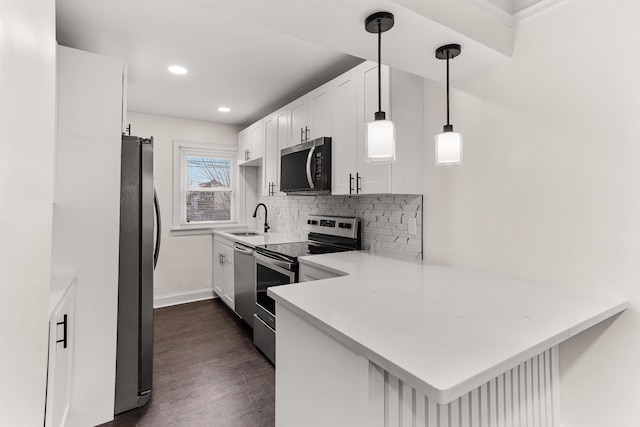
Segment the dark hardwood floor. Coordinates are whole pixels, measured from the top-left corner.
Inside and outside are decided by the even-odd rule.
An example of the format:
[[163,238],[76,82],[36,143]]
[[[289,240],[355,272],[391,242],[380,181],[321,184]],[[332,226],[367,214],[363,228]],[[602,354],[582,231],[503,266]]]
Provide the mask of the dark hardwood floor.
[[154,371],[152,396],[149,403],[144,407],[116,416],[114,420],[101,426],[187,426],[258,427],[275,426],[275,374],[273,366],[253,345],[251,331],[218,299],[210,300],[158,309],[154,311]]

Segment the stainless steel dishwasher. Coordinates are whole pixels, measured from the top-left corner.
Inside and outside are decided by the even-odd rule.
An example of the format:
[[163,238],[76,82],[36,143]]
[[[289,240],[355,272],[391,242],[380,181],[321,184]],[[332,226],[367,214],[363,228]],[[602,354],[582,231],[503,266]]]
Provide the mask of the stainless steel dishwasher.
[[249,326],[253,328],[253,320],[256,309],[256,289],[253,256],[253,248],[235,242],[234,247],[234,283],[235,311]]

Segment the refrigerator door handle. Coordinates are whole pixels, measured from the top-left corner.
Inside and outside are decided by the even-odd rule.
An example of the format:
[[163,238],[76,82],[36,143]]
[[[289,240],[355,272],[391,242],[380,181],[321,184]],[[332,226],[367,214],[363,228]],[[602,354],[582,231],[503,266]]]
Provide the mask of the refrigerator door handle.
[[156,222],[156,239],[154,253],[154,271],[156,267],[159,255],[161,240],[161,216],[159,203],[156,191],[154,187],[154,206]]

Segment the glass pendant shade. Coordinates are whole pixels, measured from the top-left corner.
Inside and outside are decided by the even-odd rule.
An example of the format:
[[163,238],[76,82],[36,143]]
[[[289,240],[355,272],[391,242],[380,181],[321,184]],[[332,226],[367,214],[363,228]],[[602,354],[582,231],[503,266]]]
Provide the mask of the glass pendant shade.
[[387,162],[391,162],[395,161],[395,125],[391,120],[376,120],[365,124],[365,159],[367,163]]
[[460,133],[451,131],[446,131],[439,134],[435,135],[435,164],[444,166],[462,164],[462,137]]
[[453,132],[453,127],[450,123],[449,104],[449,61],[458,56],[461,52],[461,46],[458,44],[448,44],[438,48],[435,53],[435,57],[440,60],[446,60],[446,113],[447,123],[443,128],[443,132],[439,134],[435,135],[435,162],[436,166],[449,166],[462,164],[462,138],[461,134],[457,132]]

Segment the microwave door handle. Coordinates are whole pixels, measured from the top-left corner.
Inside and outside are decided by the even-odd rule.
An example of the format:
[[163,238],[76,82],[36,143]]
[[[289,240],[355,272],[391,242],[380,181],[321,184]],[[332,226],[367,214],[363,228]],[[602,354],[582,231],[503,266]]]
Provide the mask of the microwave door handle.
[[307,159],[306,168],[306,172],[308,183],[310,188],[313,189],[315,188],[313,180],[313,176],[311,170],[311,166],[313,157],[315,150],[315,146],[309,150],[309,151]]

